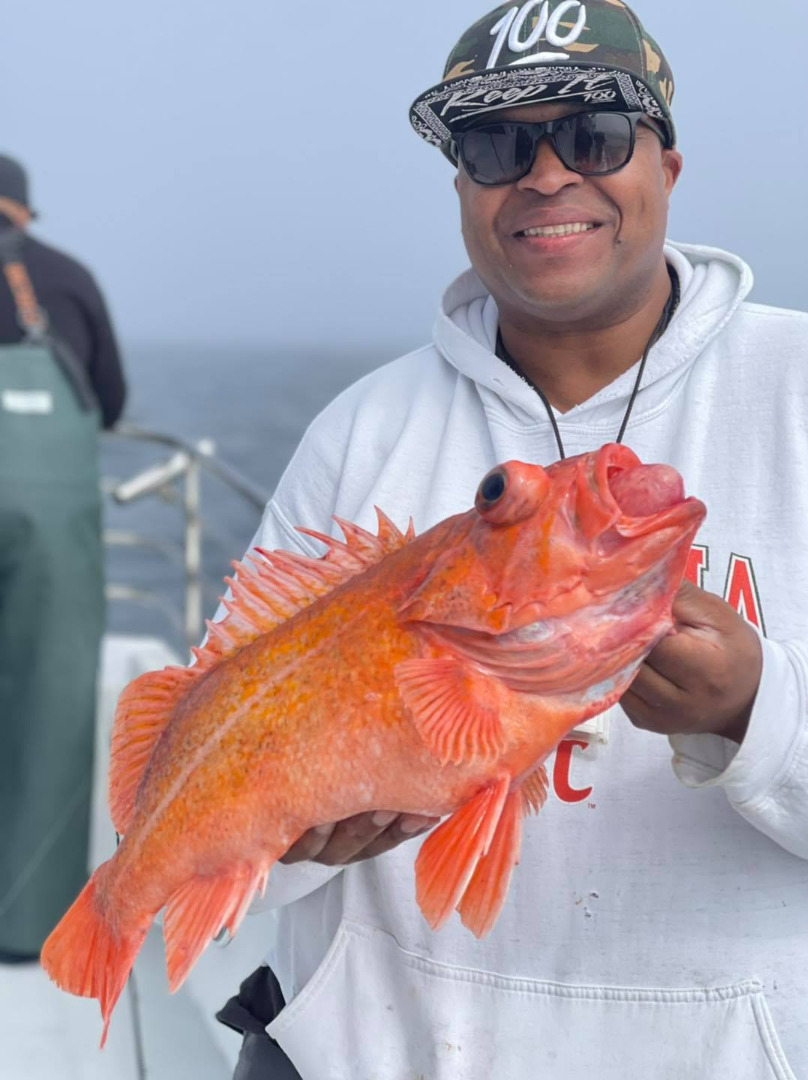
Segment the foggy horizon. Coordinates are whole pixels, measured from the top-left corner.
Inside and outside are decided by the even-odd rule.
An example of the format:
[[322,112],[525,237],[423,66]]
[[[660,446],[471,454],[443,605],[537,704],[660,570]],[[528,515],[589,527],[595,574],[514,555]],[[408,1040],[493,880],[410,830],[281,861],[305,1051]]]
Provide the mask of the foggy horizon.
[[[475,0],[411,0],[406,18],[391,19],[369,0],[302,8],[236,0],[227,7],[201,0],[191,8],[174,0],[112,10],[105,0],[79,0],[68,7],[51,0],[26,0],[8,28],[0,85],[7,108],[0,150],[20,159],[29,170],[34,204],[42,213],[33,233],[76,257],[93,271],[106,296],[124,344],[206,344],[214,348],[303,349],[410,348],[427,341],[442,291],[468,264],[461,240],[452,169],[438,152],[418,139],[407,122],[411,99],[440,79],[446,56],[463,30],[492,6]],[[671,62],[678,86],[673,107],[686,167],[673,197],[669,236],[675,240],[727,248],[749,261],[756,278],[753,300],[785,307],[806,307],[804,269],[808,224],[800,213],[808,154],[801,140],[805,95],[801,75],[808,8],[791,0],[764,14],[753,2],[732,6],[636,0],[636,10]]]

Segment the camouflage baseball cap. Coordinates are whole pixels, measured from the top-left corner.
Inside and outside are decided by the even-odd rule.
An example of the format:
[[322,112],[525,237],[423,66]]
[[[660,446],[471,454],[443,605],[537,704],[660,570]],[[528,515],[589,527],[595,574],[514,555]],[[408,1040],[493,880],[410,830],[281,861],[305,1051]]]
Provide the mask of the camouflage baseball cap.
[[475,23],[463,35],[449,56],[442,82],[420,95],[411,107],[410,120],[418,135],[445,150],[454,130],[462,128],[468,120],[504,108],[555,101],[568,101],[593,107],[643,112],[659,122],[671,147],[676,138],[670,107],[674,90],[673,75],[664,55],[630,8],[620,0],[529,0],[521,3],[504,3]]

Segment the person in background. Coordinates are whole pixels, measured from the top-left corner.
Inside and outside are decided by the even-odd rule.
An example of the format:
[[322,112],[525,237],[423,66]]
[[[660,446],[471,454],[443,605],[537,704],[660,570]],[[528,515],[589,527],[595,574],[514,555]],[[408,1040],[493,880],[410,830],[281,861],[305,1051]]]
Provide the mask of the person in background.
[[97,431],[111,427],[123,413],[125,382],[116,339],[102,294],[83,265],[28,234],[32,218],[26,173],[14,159],[0,155],[0,572],[0,862],[0,964],[37,959],[42,942],[86,880],[95,714],[95,684],[104,613]]
[[[429,929],[415,901],[414,867],[419,843],[403,843],[436,823],[387,808],[308,831],[271,872],[266,902],[278,910],[276,948],[219,1016],[245,1034],[236,1078],[491,1080],[627,1080],[641,1077],[791,1080],[808,1075],[808,430],[808,315],[749,303],[752,273],[742,259],[721,250],[666,242],[668,204],[683,165],[671,112],[674,76],[660,47],[622,0],[530,0],[500,5],[462,34],[439,84],[419,96],[410,113],[415,130],[455,166],[463,235],[472,266],[446,292],[429,345],[380,369],[341,394],[311,425],[267,508],[255,544],[319,555],[294,525],[335,532],[332,514],[375,530],[374,504],[404,527],[411,514],[419,532],[471,506],[479,480],[496,464],[513,458],[546,465],[623,439],[644,461],[672,464],[709,510],[674,605],[675,631],[652,651],[620,705],[596,725],[564,741],[548,765],[553,790],[537,821],[524,823],[521,860],[495,928],[478,942],[455,916],[438,933]],[[702,73],[706,125],[743,124],[744,94],[768,91],[718,68]],[[783,166],[773,131],[756,133],[755,153]],[[726,161],[727,185],[746,161]]]
[[[10,157],[0,155],[0,230],[18,238],[21,258],[29,275],[38,301],[46,315],[51,332],[68,345],[85,370],[99,409],[103,427],[111,428],[122,414],[125,401],[125,380],[115,333],[103,295],[89,271],[76,260],[39,240],[28,232],[29,225],[37,217],[29,204],[27,176],[22,167]],[[0,290],[0,345],[19,343],[26,334],[20,325],[13,294],[7,283]]]

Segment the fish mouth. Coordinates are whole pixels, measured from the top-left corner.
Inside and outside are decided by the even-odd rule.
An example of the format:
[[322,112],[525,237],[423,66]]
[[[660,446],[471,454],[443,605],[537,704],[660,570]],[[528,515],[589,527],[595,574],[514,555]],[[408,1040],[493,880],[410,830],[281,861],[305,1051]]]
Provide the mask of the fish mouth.
[[594,541],[593,549],[598,565],[590,569],[590,584],[596,593],[609,592],[609,579],[625,580],[622,573],[614,571],[622,565],[645,574],[657,565],[688,550],[706,515],[706,507],[699,499],[691,497],[676,505],[652,515],[637,518],[621,517]]
[[680,503],[651,515],[640,517],[631,517],[621,516],[614,526],[614,530],[622,537],[631,539],[666,530],[687,532],[698,527],[706,516],[706,506],[696,497],[688,497]]
[[667,465],[644,465],[632,451],[623,445],[611,444],[603,447],[596,455],[588,482],[579,485],[579,493],[595,512],[594,530],[604,536],[613,530],[622,538],[631,539],[668,529],[686,532],[697,528],[706,515],[706,506],[695,497],[685,497],[683,480],[677,470]]

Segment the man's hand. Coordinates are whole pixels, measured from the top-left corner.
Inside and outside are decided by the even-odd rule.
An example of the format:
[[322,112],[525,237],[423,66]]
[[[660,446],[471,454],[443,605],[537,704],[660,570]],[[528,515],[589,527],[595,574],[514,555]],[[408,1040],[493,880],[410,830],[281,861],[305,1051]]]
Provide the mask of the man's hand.
[[703,733],[719,734],[740,743],[745,735],[762,673],[762,653],[757,633],[726,602],[688,582],[683,582],[673,603],[674,629],[649,655],[620,703],[635,726],[665,735]]
[[382,811],[360,814],[335,824],[323,825],[309,830],[294,844],[280,861],[287,864],[310,860],[329,866],[344,865],[380,855],[404,842],[422,834],[438,824],[441,818]]

